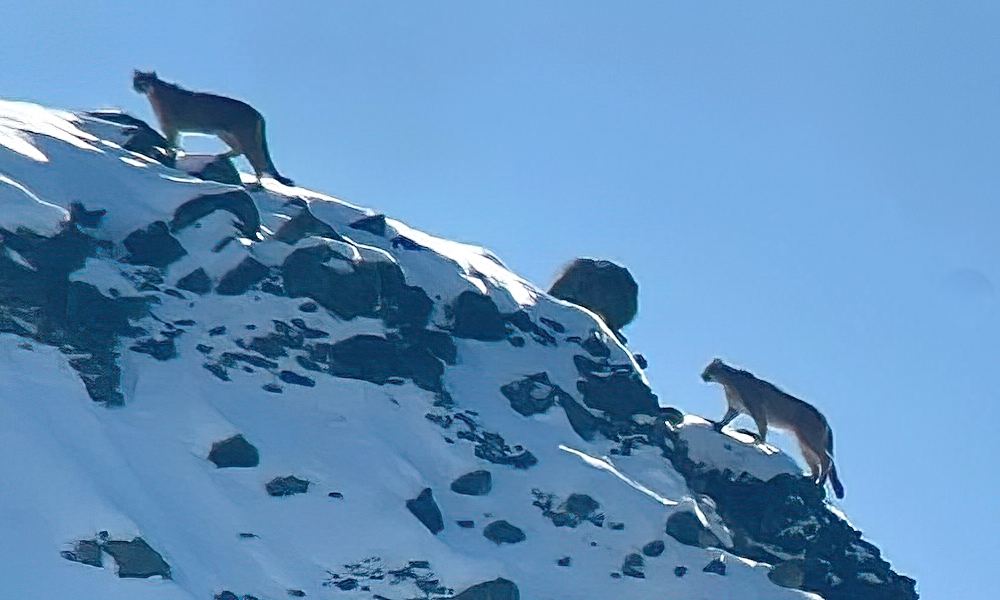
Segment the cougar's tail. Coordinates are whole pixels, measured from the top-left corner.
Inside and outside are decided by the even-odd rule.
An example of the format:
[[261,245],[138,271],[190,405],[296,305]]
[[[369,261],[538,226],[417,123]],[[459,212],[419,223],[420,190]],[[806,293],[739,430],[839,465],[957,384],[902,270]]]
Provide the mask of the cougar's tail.
[[259,122],[258,132],[261,150],[266,164],[263,169],[264,173],[272,177],[279,182],[287,186],[294,186],[293,181],[279,174],[276,169],[270,156],[267,144],[265,122],[262,117]]
[[844,488],[838,477],[833,458],[833,436],[832,429],[828,428],[828,432],[827,453],[830,464],[829,475],[830,483],[837,498],[841,500],[844,496]]

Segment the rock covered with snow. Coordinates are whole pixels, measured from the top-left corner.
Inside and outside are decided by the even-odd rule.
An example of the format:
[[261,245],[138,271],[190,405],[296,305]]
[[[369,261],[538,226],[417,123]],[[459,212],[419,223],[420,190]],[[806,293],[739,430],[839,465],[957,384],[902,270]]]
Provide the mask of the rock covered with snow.
[[4,481],[14,482],[0,500],[0,531],[23,542],[0,551],[13,576],[3,581],[13,598],[130,597],[173,599],[317,597],[322,598],[699,598],[798,598],[817,590],[827,598],[914,598],[913,581],[894,574],[875,549],[824,504],[823,491],[805,481],[786,456],[759,457],[760,448],[691,423],[667,424],[640,366],[618,337],[592,313],[549,296],[509,270],[488,250],[430,236],[387,217],[314,192],[268,181],[260,188],[238,186],[224,163],[175,156],[147,124],[117,112],[71,114],[24,103],[0,102],[0,362],[7,388],[0,404]]

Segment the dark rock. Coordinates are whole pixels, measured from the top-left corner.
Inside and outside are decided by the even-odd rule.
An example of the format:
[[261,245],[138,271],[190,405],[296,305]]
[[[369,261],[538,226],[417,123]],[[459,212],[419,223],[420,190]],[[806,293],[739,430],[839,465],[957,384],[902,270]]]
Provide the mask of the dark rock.
[[660,413],[656,396],[630,364],[618,365],[610,365],[597,363],[581,355],[575,355],[574,361],[583,380],[578,381],[578,389],[583,396],[584,403],[591,408],[604,411],[611,418],[617,421],[624,421],[637,414],[656,416]]
[[572,562],[571,557],[567,556],[565,556],[557,560],[557,562],[558,566],[565,567],[570,567]]
[[80,540],[76,542],[72,551],[65,551],[61,552],[61,556],[65,559],[95,567],[102,568],[101,551],[101,546],[96,540]]
[[209,336],[215,336],[222,335],[226,333],[227,329],[225,326],[218,326],[209,330]]
[[580,346],[591,355],[600,358],[608,358],[611,354],[611,350],[606,341],[604,340],[605,336],[594,330],[588,338],[580,342]]
[[329,494],[328,492],[328,497],[336,499],[343,499],[343,494],[339,492],[330,492]]
[[212,288],[212,281],[203,268],[200,267],[178,280],[176,285],[179,289],[202,295],[209,293]]
[[310,313],[318,312],[318,305],[314,302],[304,302],[299,306],[299,310],[303,312]]
[[304,493],[307,493],[310,482],[307,480],[303,480],[293,476],[287,476],[285,477],[277,477],[266,484],[266,489],[269,495],[275,497],[281,497]]
[[665,532],[678,541],[686,545],[705,548],[721,546],[718,538],[702,524],[698,517],[692,512],[686,511],[677,511],[670,515],[666,523]]
[[384,237],[386,233],[386,229],[387,225],[385,216],[381,213],[364,217],[350,224],[351,228],[368,232],[378,236]]
[[454,317],[454,324],[452,333],[455,337],[473,339],[484,341],[501,341],[506,335],[506,329],[499,311],[492,299],[488,296],[471,291],[465,291],[459,295],[452,310]]
[[227,590],[225,590],[220,593],[214,596],[214,600],[240,600],[238,596],[234,593]]
[[436,534],[443,530],[444,526],[441,512],[433,498],[432,490],[429,488],[424,488],[417,497],[406,502],[406,507],[433,534]]
[[557,333],[565,333],[565,327],[560,323],[554,320],[542,317],[538,320]]
[[457,361],[457,348],[452,338],[448,333],[441,331],[435,331],[423,329],[412,333],[415,342],[425,347],[436,357],[440,359],[449,365],[455,365]]
[[658,557],[664,552],[665,548],[664,542],[660,540],[655,540],[643,546],[642,551],[643,554],[650,557]]
[[542,510],[543,516],[550,519],[555,526],[575,528],[584,522],[589,522],[598,527],[603,527],[605,516],[600,511],[600,504],[587,494],[573,493],[557,507],[553,507],[557,499],[554,494],[546,494],[537,489],[533,489],[532,493],[534,497],[532,504]]
[[620,329],[633,320],[638,308],[638,286],[628,269],[609,261],[584,258],[578,258],[567,267],[549,290],[549,294],[555,297],[584,307],[599,315],[612,330]]
[[524,416],[529,416],[545,412],[558,401],[561,402],[565,401],[572,402],[572,398],[558,387],[553,385],[549,379],[547,373],[541,372],[526,377],[520,380],[509,383],[501,387],[501,392],[508,400],[515,411]]
[[[588,441],[592,441],[599,432],[608,432],[613,429],[610,424],[596,417],[567,394],[560,399],[560,405],[564,410],[571,427],[582,438]],[[614,433],[607,433],[608,439],[614,439]]]
[[143,155],[171,168],[175,167],[175,153],[165,138],[143,121],[123,112],[115,110],[86,111],[85,115],[100,120],[121,125],[126,138],[121,145],[125,149]]
[[352,270],[346,274],[328,266],[330,260],[345,260],[333,249],[325,244],[299,249],[291,253],[282,264],[281,273],[287,295],[291,297],[309,297],[344,320],[349,320],[360,316],[385,319],[390,326],[422,328],[426,325],[432,304],[421,289],[406,285],[402,272],[396,264],[380,261],[350,262]]
[[645,575],[643,570],[645,562],[643,556],[637,553],[634,553],[627,555],[623,563],[622,570],[623,575],[630,577],[644,579]]
[[263,369],[274,369],[278,367],[278,363],[250,353],[236,352],[223,352],[220,358],[220,363],[224,366],[230,367],[235,365],[236,362],[242,362]]
[[520,595],[517,586],[512,582],[503,578],[499,578],[491,581],[478,584],[467,589],[455,596],[453,600],[520,600]]
[[621,531],[625,529],[625,524],[621,522],[609,522],[609,529],[617,531]]
[[444,364],[424,347],[415,345],[402,348],[398,355],[399,364],[401,368],[400,374],[412,380],[417,386],[430,391],[438,391],[442,389],[442,380],[444,373]]
[[[514,313],[504,316],[505,321],[532,337],[533,340],[542,345],[547,346],[556,346],[557,343],[555,337],[547,331],[532,321],[530,316],[525,310],[520,310]],[[515,338],[510,338],[513,343]],[[523,346],[523,343],[519,345]]]
[[257,448],[246,440],[241,433],[225,440],[214,443],[208,457],[218,468],[251,468],[259,465],[259,454]]
[[315,387],[315,380],[288,370],[283,370],[279,373],[279,377],[283,382],[291,384],[308,387]]
[[507,338],[510,344],[515,347],[521,348],[526,345],[526,341],[523,337],[517,336],[512,336]]
[[768,578],[775,584],[786,588],[801,589],[804,582],[806,574],[805,561],[800,559],[793,559],[776,564],[768,573]]
[[397,249],[401,248],[406,250],[415,251],[422,251],[427,249],[426,247],[407,237],[403,236],[397,236],[391,240],[392,249]]
[[71,221],[79,227],[88,228],[98,228],[104,216],[108,212],[104,209],[100,209],[92,211],[87,210],[82,203],[74,201],[70,204]]
[[[308,327],[303,319],[299,318],[291,318],[291,323],[298,331],[302,338],[307,339],[320,339],[329,337],[329,333],[321,330]],[[281,322],[279,321],[275,321],[276,324]]]
[[159,361],[164,361],[177,357],[177,353],[174,339],[171,337],[163,339],[154,339],[150,338],[139,340],[129,348],[131,351],[148,355]]
[[688,571],[687,567],[683,566],[678,566],[674,568],[674,575],[679,578],[684,576],[687,572]]
[[128,253],[123,260],[132,264],[151,266],[157,268],[165,268],[188,253],[175,238],[171,236],[166,223],[162,221],[156,221],[144,229],[133,231],[122,242]]
[[321,237],[343,242],[343,239],[331,226],[315,217],[307,207],[303,207],[296,215],[284,223],[274,236],[276,240],[292,245],[306,237]]
[[671,407],[663,407],[660,411],[660,417],[667,422],[676,427],[682,423],[684,419],[684,413],[678,409]]
[[306,595],[305,591],[294,589],[290,589],[286,591],[290,596],[297,597],[305,597]]
[[234,215],[238,222],[238,229],[244,237],[254,240],[259,239],[260,215],[252,198],[245,192],[240,190],[217,194],[201,195],[185,203],[177,208],[170,223],[170,231],[177,232],[193,224],[202,218],[218,210],[224,210]]
[[726,575],[725,555],[720,555],[715,558],[702,569],[703,572],[716,574],[722,576]]
[[475,527],[475,522],[471,520],[460,520],[455,523],[460,527],[466,529],[470,529]]
[[240,295],[246,292],[253,286],[265,278],[270,271],[267,267],[254,259],[247,257],[239,265],[224,275],[216,287],[216,292],[221,295]]
[[492,488],[492,477],[490,472],[485,470],[478,470],[466,474],[453,481],[450,488],[456,493],[464,495],[477,496],[488,495]]
[[154,550],[141,538],[136,538],[130,541],[108,541],[103,544],[103,548],[115,561],[118,566],[118,577],[123,578],[147,578],[159,575],[165,579],[171,579],[170,567],[163,559],[161,555]]
[[176,159],[175,167],[191,175],[207,181],[213,181],[230,185],[242,185],[242,181],[230,158],[224,155],[184,154]]
[[488,539],[499,545],[504,544],[515,544],[523,541],[527,538],[522,530],[504,520],[498,520],[489,524],[484,528],[483,535]]
[[202,366],[219,379],[223,381],[232,381],[226,369],[218,364],[212,363],[206,363]]
[[241,539],[252,539],[259,538],[259,536],[255,534],[251,533],[239,533],[238,536]]
[[633,357],[640,369],[648,369],[648,362],[644,355],[638,353],[634,353]]

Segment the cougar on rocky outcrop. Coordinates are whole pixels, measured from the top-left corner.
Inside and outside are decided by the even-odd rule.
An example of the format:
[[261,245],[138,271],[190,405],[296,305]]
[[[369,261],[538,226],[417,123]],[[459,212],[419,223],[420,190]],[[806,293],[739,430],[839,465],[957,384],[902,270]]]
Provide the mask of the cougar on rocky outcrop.
[[176,148],[179,133],[185,131],[211,134],[216,135],[232,149],[226,156],[246,155],[258,178],[269,176],[285,185],[293,185],[292,181],[278,174],[269,154],[266,140],[264,119],[256,109],[241,101],[217,95],[186,90],[177,85],[160,80],[155,72],[143,72],[135,70],[132,84],[136,91],[147,96],[170,147]]
[[757,424],[761,441],[766,441],[768,425],[790,431],[797,438],[803,455],[811,470],[811,476],[818,485],[823,485],[828,476],[837,498],[843,498],[844,490],[836,471],[833,460],[833,438],[832,431],[823,415],[813,406],[782,391],[772,384],[758,378],[748,371],[737,369],[727,365],[720,359],[716,358],[706,367],[701,376],[704,381],[719,383],[724,387],[729,409],[715,427],[720,430],[741,413],[749,414]]

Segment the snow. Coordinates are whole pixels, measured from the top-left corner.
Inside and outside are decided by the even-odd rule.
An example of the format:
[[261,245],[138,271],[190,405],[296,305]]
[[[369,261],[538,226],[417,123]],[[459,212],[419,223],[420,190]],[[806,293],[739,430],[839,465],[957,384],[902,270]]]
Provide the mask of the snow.
[[[303,319],[306,326],[328,332],[330,343],[360,334],[387,335],[383,321],[361,318],[345,322],[325,312],[301,313],[302,300],[252,292],[241,296],[161,296],[138,325],[153,333],[180,319],[192,321],[175,340],[178,358],[162,361],[122,348],[120,361],[125,407],[110,410],[92,401],[65,353],[10,334],[0,335],[0,379],[6,383],[0,405],[0,478],[8,484],[0,498],[0,529],[8,543],[0,547],[0,588],[8,598],[203,600],[227,590],[264,599],[286,598],[293,588],[312,598],[401,598],[415,591],[382,579],[367,593],[322,585],[346,566],[375,556],[386,569],[426,560],[439,580],[456,591],[498,577],[511,579],[528,599],[657,598],[803,598],[811,595],[774,586],[766,577],[767,566],[740,560],[722,550],[683,546],[664,534],[664,523],[673,510],[698,510],[693,493],[659,453],[647,447],[609,460],[610,441],[582,441],[559,409],[527,418],[511,410],[499,387],[544,369],[554,383],[579,400],[572,356],[580,347],[458,340],[458,365],[446,367],[445,386],[461,408],[475,411],[480,425],[531,451],[540,461],[528,471],[490,464],[474,455],[472,446],[424,417],[434,410],[435,395],[408,382],[385,386],[313,373],[315,388],[280,383],[274,372],[300,369],[291,357],[280,357],[278,369],[231,369],[232,381],[223,382],[203,367],[207,355],[240,350],[239,341],[271,331],[273,320]],[[49,237],[66,221],[71,202],[108,211],[92,235],[118,243],[133,231],[170,218],[176,208],[194,197],[239,189],[192,178],[122,149],[111,125],[24,103],[0,102],[0,226],[11,231],[23,227]],[[174,235],[188,253],[168,268],[164,279],[170,284],[201,266],[215,281],[249,255],[272,267],[302,245],[325,243],[341,251],[344,270],[358,261],[389,260],[399,264],[408,281],[439,297],[431,325],[446,323],[443,307],[467,289],[489,294],[503,313],[520,309],[564,324],[567,336],[603,332],[615,363],[634,362],[631,354],[592,313],[550,297],[508,269],[486,249],[430,236],[389,218],[385,238],[348,227],[372,212],[311,191],[268,182],[251,193],[268,232],[289,218],[288,199],[305,199],[312,213],[348,238],[348,242],[308,239],[293,247],[269,238],[218,245],[238,233],[230,213],[216,212]],[[143,538],[171,565],[171,580],[119,579],[107,554],[101,569],[63,559],[60,552],[103,531],[113,539]],[[680,430],[698,460],[749,471],[762,478],[799,470],[786,456],[767,455],[729,431],[732,441],[720,445],[716,431],[687,421]],[[531,503],[535,489],[563,498],[585,492],[598,501],[608,521],[624,523],[624,529],[583,525],[557,528]],[[109,297],[139,295],[131,266],[103,253],[72,274],[72,280],[89,282]],[[240,433],[261,452],[258,468],[218,469],[206,459],[212,443]],[[443,532],[433,536],[404,506],[428,486],[446,519]],[[486,497],[463,496],[449,491],[452,480],[477,468],[491,471],[494,490]],[[666,552],[645,562],[645,579],[618,576],[624,558],[652,540],[664,540]],[[481,535],[484,524],[502,518],[524,530],[527,541],[500,547]],[[284,498],[268,497],[263,488],[272,478],[291,475],[311,481],[308,493]],[[701,568],[720,555],[726,556],[727,576],[701,572]],[[393,246],[397,235],[414,241],[420,249]],[[282,384],[280,395],[262,390],[265,384]],[[572,556],[572,567],[559,567],[556,560]],[[458,520],[474,520],[475,529],[460,528]],[[673,572],[680,565],[690,568],[683,578]]]
[[708,465],[721,470],[729,470],[736,478],[744,472],[763,481],[767,481],[780,474],[802,475],[802,470],[792,458],[770,445],[758,443],[754,437],[726,427],[720,432],[716,431],[711,423],[695,415],[685,415],[684,421],[678,428],[679,437],[688,445],[688,457],[698,463]]

